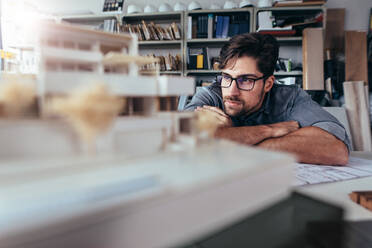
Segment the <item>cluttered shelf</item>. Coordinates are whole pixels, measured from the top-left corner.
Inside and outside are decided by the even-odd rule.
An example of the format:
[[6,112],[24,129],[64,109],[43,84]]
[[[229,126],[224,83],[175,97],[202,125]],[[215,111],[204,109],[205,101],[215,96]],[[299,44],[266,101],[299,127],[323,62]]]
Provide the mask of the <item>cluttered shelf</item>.
[[288,42],[289,41],[300,41],[296,39],[292,40],[287,39],[290,37],[302,37],[302,33],[305,28],[324,27],[325,23],[326,14],[325,7],[321,5],[317,6],[289,7],[271,7],[259,8],[255,9],[255,22],[254,26],[256,30],[261,33],[270,34],[282,39],[282,41]]

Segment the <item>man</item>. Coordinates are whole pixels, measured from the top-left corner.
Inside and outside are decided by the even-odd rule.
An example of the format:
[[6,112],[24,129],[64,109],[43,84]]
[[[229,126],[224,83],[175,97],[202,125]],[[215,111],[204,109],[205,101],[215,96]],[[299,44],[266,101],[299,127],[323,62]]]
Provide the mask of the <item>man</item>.
[[248,33],[235,36],[222,49],[220,53],[220,62],[221,76],[210,86],[203,88],[196,93],[185,109],[212,113],[219,126],[215,136],[219,138],[223,138],[249,145],[256,145],[263,148],[289,152],[297,155],[299,162],[328,165],[346,165],[348,161],[348,156],[350,145],[349,139],[343,126],[332,116],[311,99],[309,95],[296,86],[288,86],[275,84],[274,70],[277,59],[279,49],[277,41],[272,36],[255,33]]

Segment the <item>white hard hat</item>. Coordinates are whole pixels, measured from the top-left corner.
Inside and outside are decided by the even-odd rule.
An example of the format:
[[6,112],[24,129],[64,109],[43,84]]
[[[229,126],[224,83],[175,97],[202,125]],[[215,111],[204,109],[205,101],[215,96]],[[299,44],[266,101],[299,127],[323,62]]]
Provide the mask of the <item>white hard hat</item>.
[[145,14],[146,13],[150,13],[157,12],[157,11],[156,7],[150,4],[148,5],[146,5],[144,9]]
[[238,8],[238,7],[237,3],[236,3],[232,1],[228,0],[229,1],[226,1],[223,7],[225,9],[229,9]]
[[168,12],[172,11],[172,10],[171,6],[167,3],[162,3],[159,7],[159,12]]
[[201,5],[197,2],[196,1],[192,1],[188,6],[188,10],[195,10],[202,9]]
[[186,7],[183,3],[177,2],[174,7],[174,11],[185,11],[186,9]]
[[210,7],[210,9],[214,10],[221,9],[222,9],[221,6],[220,6],[216,4],[212,4]]
[[139,6],[132,4],[128,6],[127,11],[128,14],[139,13],[143,12],[141,8]]
[[249,7],[253,6],[252,2],[249,0],[242,0],[239,4],[239,8]]

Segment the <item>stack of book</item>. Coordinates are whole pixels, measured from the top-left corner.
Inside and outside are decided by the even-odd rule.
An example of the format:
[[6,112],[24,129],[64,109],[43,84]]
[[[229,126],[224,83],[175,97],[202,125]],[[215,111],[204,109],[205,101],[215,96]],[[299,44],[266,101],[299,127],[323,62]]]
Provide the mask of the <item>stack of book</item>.
[[115,33],[119,32],[120,28],[120,26],[119,22],[115,19],[107,19],[109,20],[104,20],[103,24],[99,25],[96,29],[108,32]]
[[190,46],[187,50],[187,68],[190,70],[197,70],[202,69],[206,70],[211,69],[211,61],[209,57],[208,47],[198,48],[190,48]]
[[157,56],[153,54],[149,55],[146,56],[157,58],[159,59],[159,63],[149,64],[145,65],[139,69],[143,72],[149,71],[152,71],[156,70],[158,64],[160,71],[181,71],[182,66],[180,53],[174,56],[170,54],[169,54],[165,56]]
[[152,22],[151,21],[148,25],[145,21],[142,21],[141,24],[134,25],[130,24],[125,24],[121,26],[121,32],[126,32],[133,33],[137,35],[139,41],[152,40],[180,40],[181,38],[181,33],[179,28],[177,24],[173,22],[172,24],[167,27],[163,27]]
[[226,38],[231,37],[238,34],[249,32],[250,20],[249,13],[242,13],[244,14],[226,15],[218,15],[208,14],[188,17],[188,39],[201,38],[206,38],[210,39],[215,38]]
[[266,34],[270,34],[274,36],[302,36],[302,32],[305,28],[312,27],[322,27],[323,21],[323,13],[321,12],[312,13],[305,15],[303,13],[299,14],[293,11],[292,12],[284,11],[270,12],[272,11],[263,11],[258,13],[258,32]]

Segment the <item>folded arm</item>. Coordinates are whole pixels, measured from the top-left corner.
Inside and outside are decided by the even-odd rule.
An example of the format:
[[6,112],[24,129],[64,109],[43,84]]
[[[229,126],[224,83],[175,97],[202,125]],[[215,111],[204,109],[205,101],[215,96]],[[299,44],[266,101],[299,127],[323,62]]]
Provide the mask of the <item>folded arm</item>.
[[219,128],[215,134],[215,137],[227,139],[232,140],[236,142],[245,144],[250,145],[255,145],[267,139],[272,138],[276,138],[284,136],[296,130],[300,127],[296,121],[288,121],[286,122],[282,122],[273,124],[252,126],[234,127],[223,127]]
[[315,164],[332,165],[346,165],[348,161],[348,149],[344,143],[331,134],[317,127],[305,127],[279,138],[270,138],[263,141],[258,144],[259,147],[293,153],[298,157],[299,162]]
[[281,122],[273,124],[252,126],[233,127],[230,118],[221,110],[217,108],[208,106],[202,108],[198,108],[197,111],[207,111],[215,114],[215,121],[220,126],[215,133],[215,137],[231,140],[240,143],[250,145],[255,145],[264,148],[292,153],[296,155],[299,162],[315,164],[330,165],[346,165],[348,161],[348,149],[344,142],[343,142],[330,133],[320,128],[313,126],[304,127],[299,129],[299,125],[297,121],[293,121]]

